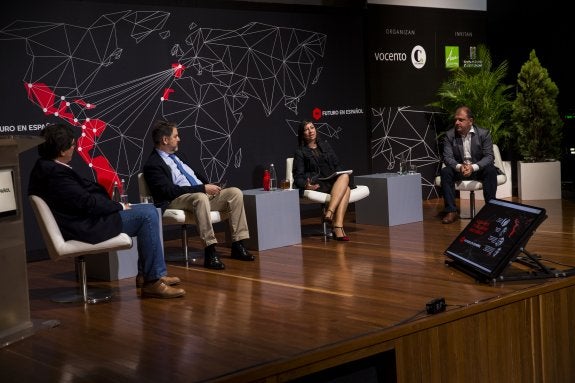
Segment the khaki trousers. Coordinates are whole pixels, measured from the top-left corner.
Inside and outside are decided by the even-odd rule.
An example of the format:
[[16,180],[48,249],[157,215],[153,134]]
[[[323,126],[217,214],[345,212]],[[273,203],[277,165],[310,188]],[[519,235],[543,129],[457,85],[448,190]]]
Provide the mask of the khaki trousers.
[[223,217],[228,217],[232,240],[233,242],[249,238],[249,233],[244,208],[242,191],[235,187],[229,187],[221,190],[220,194],[213,196],[209,196],[204,193],[190,193],[182,195],[175,199],[169,204],[168,208],[180,209],[188,211],[194,215],[200,237],[203,242],[205,247],[217,243],[210,217],[210,211],[219,211]]

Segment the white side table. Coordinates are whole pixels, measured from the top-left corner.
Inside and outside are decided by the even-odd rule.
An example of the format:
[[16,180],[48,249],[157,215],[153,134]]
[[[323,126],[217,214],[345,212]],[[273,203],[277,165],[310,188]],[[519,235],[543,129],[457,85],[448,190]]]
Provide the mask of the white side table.
[[423,220],[421,177],[420,173],[401,175],[394,173],[380,173],[376,174],[357,176],[355,178],[355,183],[369,186],[371,197],[355,202],[356,222],[361,224],[365,224],[391,226],[421,221]]
[[246,217],[250,234],[250,239],[245,241],[247,248],[260,251],[275,248],[301,243],[301,228],[299,198],[299,191],[293,189],[270,191],[265,191],[261,189],[251,189],[243,191]]

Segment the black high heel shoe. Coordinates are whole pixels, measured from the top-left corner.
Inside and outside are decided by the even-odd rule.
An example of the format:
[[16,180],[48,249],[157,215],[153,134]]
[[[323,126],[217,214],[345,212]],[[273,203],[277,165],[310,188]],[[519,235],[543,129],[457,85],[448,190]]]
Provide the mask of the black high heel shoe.
[[[332,236],[335,240],[340,241],[350,241],[350,239],[346,234],[343,228],[343,227],[332,226]],[[338,237],[337,235],[336,237],[335,229],[341,229],[341,231],[343,235]]]
[[328,209],[326,209],[324,213],[322,218],[322,222],[324,222],[331,223],[333,219],[334,212],[332,210]]

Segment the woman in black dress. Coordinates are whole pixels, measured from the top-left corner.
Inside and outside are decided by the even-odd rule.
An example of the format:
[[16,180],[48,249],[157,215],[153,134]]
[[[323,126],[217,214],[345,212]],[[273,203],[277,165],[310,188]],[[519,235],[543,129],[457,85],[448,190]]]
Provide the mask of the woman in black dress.
[[345,170],[340,167],[339,160],[333,149],[328,142],[318,140],[315,126],[309,121],[302,121],[298,130],[298,147],[294,155],[293,170],[294,186],[300,189],[300,197],[307,189],[331,194],[330,200],[324,212],[323,220],[332,223],[332,234],[335,239],[341,241],[349,241],[349,237],[345,233],[343,226],[344,217],[349,203],[350,193],[350,178],[348,174],[343,174],[327,179],[322,180],[318,178],[325,178],[337,171]]

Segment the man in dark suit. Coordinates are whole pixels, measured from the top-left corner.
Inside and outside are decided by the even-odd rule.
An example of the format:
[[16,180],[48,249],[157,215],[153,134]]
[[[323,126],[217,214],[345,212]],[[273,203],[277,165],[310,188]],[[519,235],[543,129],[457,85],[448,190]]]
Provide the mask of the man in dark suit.
[[31,172],[28,191],[29,195],[36,195],[45,200],[53,214],[65,240],[77,240],[94,244],[111,238],[122,232],[137,238],[138,252],[138,268],[139,274],[136,280],[137,287],[141,289],[142,296],[161,298],[172,298],[184,296],[185,290],[171,286],[181,283],[179,278],[167,276],[167,272],[160,235],[159,216],[155,208],[147,204],[132,205],[111,200],[104,187],[94,181],[83,178],[77,173],[69,165],[76,147],[74,131],[69,125],[55,124],[46,127],[41,133],[45,141],[37,147],[40,156]]
[[496,197],[498,171],[494,164],[493,144],[489,131],[473,124],[474,120],[471,110],[466,106],[460,106],[455,112],[453,128],[446,132],[443,144],[443,160],[446,166],[441,169],[441,186],[443,194],[445,215],[442,219],[442,223],[451,224],[459,218],[455,201],[455,182],[464,179],[476,179],[482,182],[485,202]]
[[204,267],[212,269],[224,269],[225,265],[221,261],[216,253],[215,246],[217,242],[210,218],[210,211],[219,211],[228,216],[232,239],[231,258],[246,261],[252,261],[256,258],[249,253],[243,244],[243,240],[250,238],[246,220],[243,201],[243,194],[240,189],[234,187],[221,189],[218,185],[210,183],[200,175],[195,173],[186,163],[186,159],[182,154],[175,155],[180,141],[176,124],[164,121],[157,121],[152,131],[152,137],[155,147],[144,166],[143,170],[145,179],[151,191],[155,204],[163,210],[167,208],[188,210],[194,215],[198,231],[205,247]]

